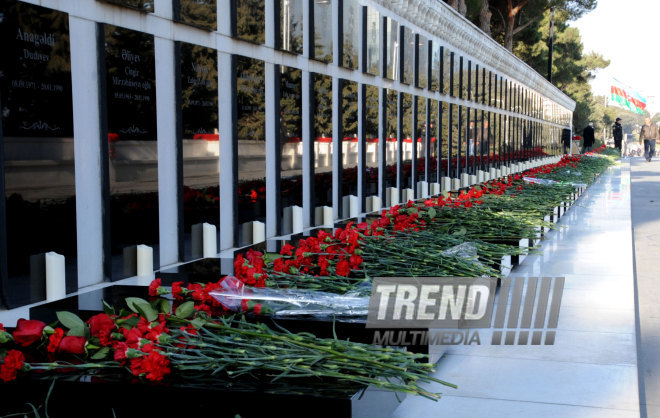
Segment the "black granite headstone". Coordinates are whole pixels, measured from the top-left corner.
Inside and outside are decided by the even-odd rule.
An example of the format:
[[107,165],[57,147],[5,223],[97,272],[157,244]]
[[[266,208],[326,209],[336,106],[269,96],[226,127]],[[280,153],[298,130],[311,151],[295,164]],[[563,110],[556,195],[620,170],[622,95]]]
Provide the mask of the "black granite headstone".
[[[154,36],[114,26],[105,25],[105,53],[107,92],[107,116],[109,151],[110,195],[110,222],[111,252],[117,256],[113,258],[113,278],[124,277],[122,256],[124,247],[141,244],[157,246],[159,233],[158,210],[158,162],[156,122],[156,98],[154,44]],[[154,267],[158,267],[158,250],[154,249],[156,260]]]
[[325,62],[333,62],[333,42],[332,35],[333,31],[332,16],[332,2],[323,2],[313,1],[313,13],[312,13],[314,33],[314,45],[313,58]]
[[145,12],[154,12],[154,0],[97,0],[103,2],[117,5],[134,9],[139,10]]
[[[265,160],[266,156],[264,123],[265,119],[265,92],[264,65],[263,61],[242,57],[236,57],[238,141],[238,223],[241,224],[253,221],[260,221],[265,222],[266,208]],[[246,239],[244,243],[251,244],[251,239]]]
[[358,153],[358,83],[345,80],[342,80],[342,169],[342,196],[357,195],[357,175]]
[[[321,206],[332,206],[332,178],[333,156],[332,139],[333,135],[332,122],[332,77],[319,74],[312,74],[314,103],[313,113],[313,136],[315,153],[314,158],[316,166],[314,171],[313,208]],[[312,211],[312,217],[315,215]]]
[[0,95],[2,99],[2,163],[5,195],[0,198],[5,199],[8,284],[8,301],[10,308],[45,299],[45,276],[42,268],[36,268],[31,260],[42,257],[45,252],[54,251],[66,257],[67,292],[77,288],[76,273],[77,242],[76,238],[75,179],[72,94],[68,17],[66,13],[11,0],[0,5],[0,36],[4,58],[0,62]]
[[264,0],[233,0],[236,13],[235,16],[235,35],[239,38],[248,41],[261,44],[265,43],[265,9]]
[[365,120],[366,162],[365,197],[378,195],[379,162],[380,158],[379,147],[385,145],[384,138],[379,138],[379,88],[374,86],[367,85],[365,88]]
[[213,31],[217,26],[217,0],[173,0],[174,14],[174,19],[186,24],[197,27]]
[[342,65],[347,68],[357,69],[359,65],[359,51],[360,35],[362,28],[362,23],[360,19],[360,6],[357,0],[342,0],[343,10],[342,16],[343,18],[342,26],[343,32],[342,47],[343,61]]
[[285,51],[297,54],[302,54],[303,50],[303,0],[279,0],[279,13],[280,11],[279,28],[280,32],[277,47]]
[[380,53],[381,31],[381,17],[379,12],[371,7],[367,7],[366,49],[366,72],[375,75],[380,75]]

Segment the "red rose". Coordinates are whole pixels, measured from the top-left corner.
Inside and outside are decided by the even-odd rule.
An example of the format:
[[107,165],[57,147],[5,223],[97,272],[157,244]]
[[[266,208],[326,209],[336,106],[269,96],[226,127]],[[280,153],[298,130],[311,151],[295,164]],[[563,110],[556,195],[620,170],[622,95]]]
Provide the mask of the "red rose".
[[37,320],[27,320],[20,318],[17,323],[17,326],[13,334],[13,337],[16,343],[24,347],[28,346],[42,338],[42,332],[46,325],[45,323]]
[[100,313],[92,317],[88,321],[90,328],[91,334],[96,337],[99,337],[109,335],[115,326],[114,321],[108,315],[104,313]]
[[85,337],[75,336],[65,336],[61,341],[58,348],[58,352],[81,355],[85,353],[85,345],[87,341]]
[[0,380],[7,382],[15,379],[18,371],[22,369],[25,359],[23,353],[17,350],[10,350],[7,354],[3,360],[3,363],[0,367]]

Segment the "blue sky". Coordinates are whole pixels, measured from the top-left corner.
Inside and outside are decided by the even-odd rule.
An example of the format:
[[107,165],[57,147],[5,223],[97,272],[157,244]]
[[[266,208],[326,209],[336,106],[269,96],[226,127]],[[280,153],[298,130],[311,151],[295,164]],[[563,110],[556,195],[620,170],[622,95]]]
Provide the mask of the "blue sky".
[[[649,99],[655,97],[656,103],[660,98],[660,53],[657,47],[657,41],[660,37],[660,2],[653,0],[599,0],[596,9],[579,20],[570,24],[580,30],[585,52],[595,51],[611,61],[610,66],[600,71],[597,77],[592,83],[592,90],[595,95],[609,95],[610,79],[615,78],[631,87]],[[655,112],[660,110],[656,104],[650,111]]]

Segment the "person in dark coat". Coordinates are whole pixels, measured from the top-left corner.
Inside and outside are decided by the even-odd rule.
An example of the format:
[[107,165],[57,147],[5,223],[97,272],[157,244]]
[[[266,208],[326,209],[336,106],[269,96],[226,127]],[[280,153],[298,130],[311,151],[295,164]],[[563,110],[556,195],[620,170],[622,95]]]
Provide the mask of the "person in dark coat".
[[478,138],[477,145],[480,154],[484,156],[488,156],[490,152],[492,133],[489,127],[489,122],[487,118],[483,122],[482,129],[478,133]]
[[619,118],[616,118],[615,124],[613,125],[612,130],[612,135],[614,140],[615,148],[617,148],[620,152],[622,148],[622,146],[623,132],[621,123],[619,122],[623,119]]
[[590,122],[587,127],[584,128],[583,133],[583,142],[582,153],[590,152],[595,140],[594,133],[593,122]]
[[562,129],[561,140],[563,147],[563,152],[564,154],[568,154],[570,150],[571,144],[571,130],[567,128],[563,128],[565,129]]

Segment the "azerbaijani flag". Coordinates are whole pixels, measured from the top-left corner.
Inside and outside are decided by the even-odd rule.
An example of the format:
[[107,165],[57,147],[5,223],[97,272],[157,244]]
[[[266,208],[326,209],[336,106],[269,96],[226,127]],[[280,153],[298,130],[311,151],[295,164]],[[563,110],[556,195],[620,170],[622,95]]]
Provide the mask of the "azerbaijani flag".
[[611,101],[617,103],[622,107],[636,113],[643,114],[646,107],[646,99],[639,93],[615,79],[614,78],[611,87]]

